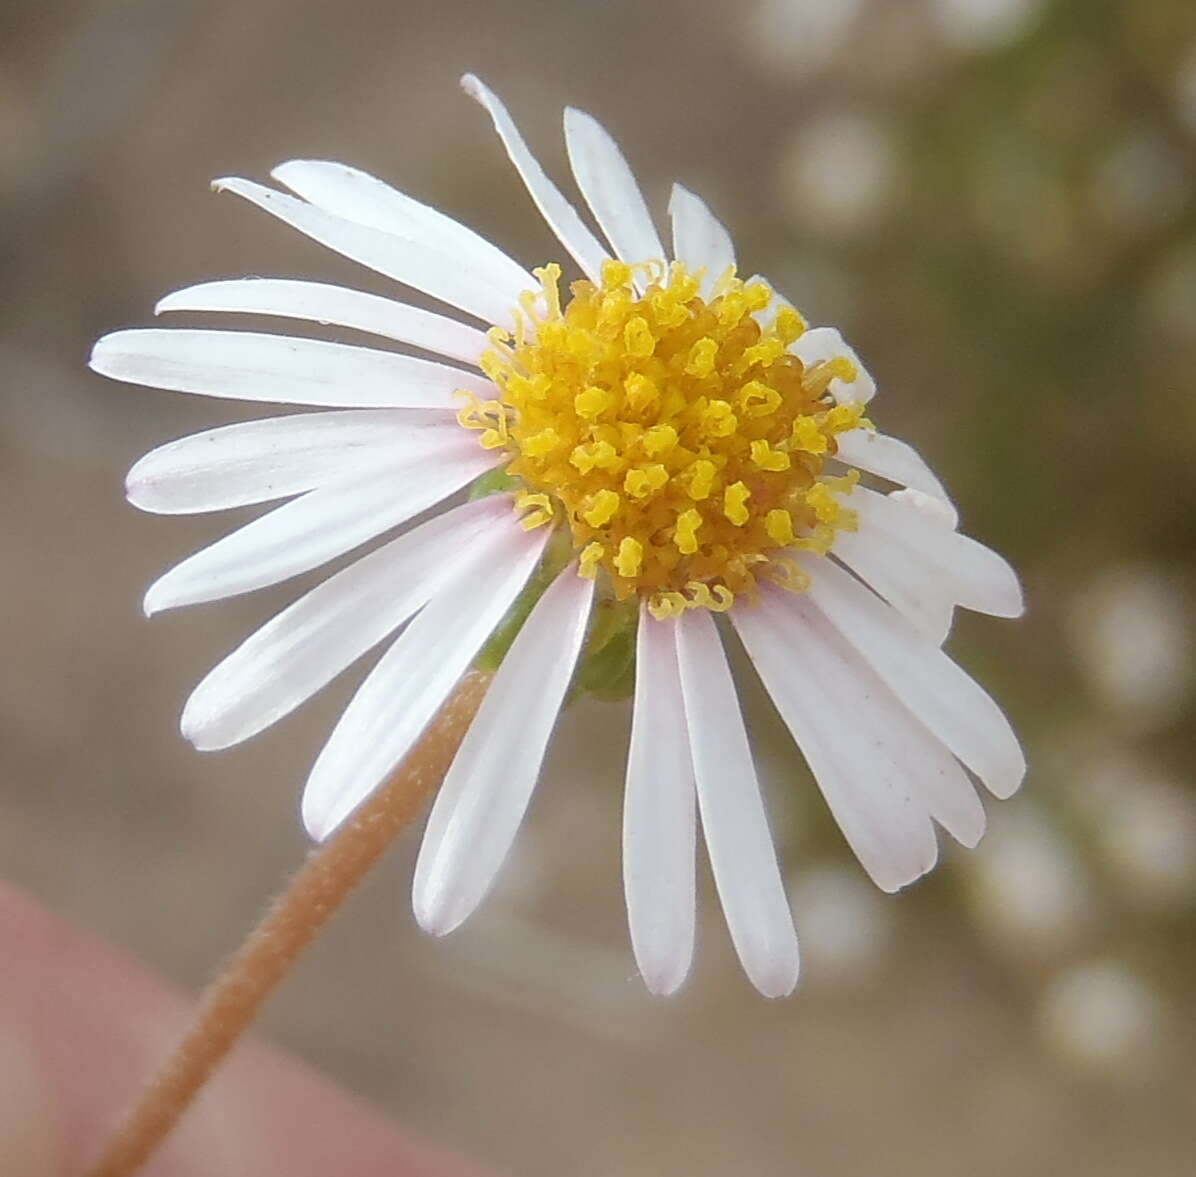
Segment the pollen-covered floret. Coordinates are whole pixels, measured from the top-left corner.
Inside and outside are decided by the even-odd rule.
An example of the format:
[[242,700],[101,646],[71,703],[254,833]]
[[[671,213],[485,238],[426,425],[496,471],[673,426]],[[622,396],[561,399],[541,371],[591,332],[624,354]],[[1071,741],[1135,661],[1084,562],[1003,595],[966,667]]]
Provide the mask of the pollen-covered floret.
[[[739,593],[751,592],[760,576],[791,584],[784,567],[784,548],[827,552],[837,530],[854,526],[854,514],[840,502],[853,480],[825,475],[824,462],[836,452],[835,436],[862,424],[862,406],[836,403],[827,391],[832,379],[854,380],[853,365],[841,358],[807,366],[788,349],[806,328],[796,311],[782,305],[770,316],[772,293],[765,284],[722,275],[709,301],[700,295],[700,278],[680,263],[637,266],[608,261],[599,284],[577,281],[562,306],[559,265],[536,270],[542,289],[524,299],[515,335],[494,330],[481,366],[499,391],[494,401],[472,401],[459,416],[487,448],[505,448],[512,456],[506,470],[527,488],[516,500],[527,527],[562,521],[570,528],[582,575],[606,574],[618,599],[642,595],[660,617],[694,607],[725,609]],[[648,284],[639,294],[636,276]]]

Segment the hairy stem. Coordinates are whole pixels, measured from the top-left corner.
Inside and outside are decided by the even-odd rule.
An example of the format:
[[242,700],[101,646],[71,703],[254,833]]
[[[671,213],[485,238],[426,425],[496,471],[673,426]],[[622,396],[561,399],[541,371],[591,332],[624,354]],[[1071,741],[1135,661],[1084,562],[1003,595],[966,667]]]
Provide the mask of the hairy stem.
[[296,960],[400,831],[417,815],[424,800],[440,785],[489,684],[490,674],[474,671],[466,676],[393,777],[370,797],[329,841],[315,848],[288,887],[271,906],[220,975],[204,993],[190,1028],[107,1146],[87,1177],[131,1177],[166,1137]]

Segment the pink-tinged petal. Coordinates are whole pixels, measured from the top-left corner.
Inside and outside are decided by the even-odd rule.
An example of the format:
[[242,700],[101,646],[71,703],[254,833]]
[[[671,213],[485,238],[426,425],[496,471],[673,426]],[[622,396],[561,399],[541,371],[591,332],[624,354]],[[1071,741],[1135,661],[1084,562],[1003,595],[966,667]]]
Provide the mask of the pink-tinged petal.
[[217,191],[231,191],[327,247],[371,269],[485,321],[509,329],[514,327],[514,311],[521,291],[495,285],[491,277],[457,257],[419,239],[398,236],[332,214],[285,193],[243,179],[227,178],[213,182]]
[[202,750],[222,749],[247,739],[286,716],[402,624],[452,580],[464,554],[485,542],[488,533],[508,527],[514,510],[508,496],[496,495],[463,505],[429,520],[357,561],[320,584],[266,623],[212,670],[194,690],[183,711],[181,726],[184,735]]
[[495,465],[495,455],[482,450],[469,437],[461,437],[458,442],[405,461],[390,459],[308,493],[273,510],[181,562],[156,581],[146,593],[144,605],[147,616],[168,608],[217,600],[275,584],[313,568],[355,548],[439,502]]
[[421,926],[440,936],[453,930],[473,912],[491,888],[521,825],[586,634],[595,582],[578,576],[576,564],[566,567],[537,602],[503,660],[435,800],[416,865],[413,890],[414,911]]
[[528,148],[504,105],[478,78],[467,73],[460,81],[464,91],[486,109],[511,161],[514,165],[539,211],[560,242],[591,281],[600,284],[602,263],[610,258],[607,251],[550,179]]
[[367,465],[378,465],[388,457],[399,461],[448,446],[454,448],[462,433],[453,413],[445,410],[349,410],[295,414],[227,425],[167,443],[146,454],[130,471],[125,485],[129,501],[140,509],[163,514],[199,513],[249,505],[298,494],[341,479]]
[[460,409],[459,391],[468,390],[483,399],[493,396],[493,386],[479,375],[430,360],[320,340],[248,332],[175,328],[145,328],[116,332],[97,341],[89,365],[101,375],[126,382],[166,390],[231,399],[316,406],[439,409]]
[[800,966],[797,939],[731,674],[710,612],[694,608],[675,621],[678,662],[701,818],[713,874],[734,946],[747,975],[761,993],[770,997],[785,996],[795,987]]
[[836,435],[837,459],[845,463],[906,487],[911,487],[942,502],[952,518],[951,527],[956,524],[955,511],[941,482],[913,447],[900,440],[866,428],[860,428]]
[[391,646],[359,688],[319,756],[308,779],[302,802],[303,821],[312,837],[323,841],[397,768],[451,692],[524,587],[543,554],[548,535],[545,527],[524,533],[512,513],[506,523],[483,534],[452,571],[451,582],[444,585]]
[[[857,486],[848,500],[848,506],[857,513],[859,526],[856,532],[839,532],[832,551],[854,567],[857,561],[869,560],[870,549],[875,548],[873,563],[888,570],[895,584],[900,580],[916,595],[918,584],[931,585],[963,607],[1001,617],[1018,617],[1025,607],[1017,575],[1003,558],[980,543],[949,528],[907,502]],[[886,598],[890,594],[877,583],[876,587]]]
[[573,108],[567,108],[564,117],[566,144],[571,166],[578,186],[618,257],[630,265],[653,260],[666,261],[666,254],[642,194],[630,168],[613,138],[592,116]]
[[695,856],[696,822],[694,774],[676,654],[675,621],[655,621],[642,606],[638,626],[635,694],[624,809],[623,836],[623,874],[631,939],[639,969],[650,992],[665,996],[676,991],[688,975],[693,957],[695,925]]
[[975,791],[959,763],[908,711],[857,652],[803,594],[794,594],[769,586],[762,590],[758,604],[744,603],[733,611],[733,621],[772,699],[802,751],[844,835],[874,882],[885,891],[897,891],[931,870],[937,858],[937,843],[930,819],[935,816],[963,840],[974,843],[983,829],[984,815]]
[[476,366],[490,342],[482,331],[448,317],[372,294],[322,283],[285,279],[249,278],[207,282],[171,293],[159,301],[154,313],[186,311],[264,315],[338,326],[391,339]]
[[691,270],[703,269],[705,273],[702,280],[701,293],[703,298],[710,299],[717,282],[727,271],[735,269],[736,261],[733,240],[723,224],[715,218],[703,200],[679,184],[674,184],[669,205],[669,211],[672,222],[674,256]]
[[366,173],[345,164],[326,161],[293,160],[274,168],[272,177],[315,206],[350,221],[428,245],[502,291],[517,298],[520,292],[538,288],[534,278],[507,254],[473,230]]
[[1025,757],[1007,720],[987,693],[927,637],[851,575],[828,560],[801,555],[797,558],[811,578],[809,597],[853,646],[861,653],[906,707],[999,798],[1015,793],[1025,774]]

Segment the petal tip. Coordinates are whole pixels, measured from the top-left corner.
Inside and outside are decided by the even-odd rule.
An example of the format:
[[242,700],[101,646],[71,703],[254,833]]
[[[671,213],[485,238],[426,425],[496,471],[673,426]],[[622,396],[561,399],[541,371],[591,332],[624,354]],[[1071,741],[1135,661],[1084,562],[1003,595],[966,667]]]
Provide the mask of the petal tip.
[[426,932],[437,937],[446,936],[457,928],[463,920],[452,915],[447,904],[440,898],[429,897],[422,894],[422,889],[417,885],[413,891],[413,912],[419,926]]
[[169,572],[152,583],[144,595],[142,605],[145,616],[149,618],[169,609],[174,608],[186,602],[173,593]]
[[674,966],[669,966],[641,968],[641,976],[648,992],[654,997],[664,998],[674,996],[686,981],[689,971],[689,964],[680,969]]
[[108,375],[111,369],[111,362],[114,345],[113,341],[118,337],[119,333],[111,333],[100,338],[93,345],[88,357],[87,366],[93,371],[101,375]]
[[800,971],[798,962],[796,958],[791,961],[779,959],[769,963],[762,968],[757,968],[750,977],[752,983],[761,995],[770,999],[777,1000],[791,996],[797,986]]
[[332,820],[327,806],[317,806],[312,802],[310,782],[301,803],[301,817],[302,823],[307,833],[312,840],[318,843],[323,842],[333,831],[336,827],[336,822]]

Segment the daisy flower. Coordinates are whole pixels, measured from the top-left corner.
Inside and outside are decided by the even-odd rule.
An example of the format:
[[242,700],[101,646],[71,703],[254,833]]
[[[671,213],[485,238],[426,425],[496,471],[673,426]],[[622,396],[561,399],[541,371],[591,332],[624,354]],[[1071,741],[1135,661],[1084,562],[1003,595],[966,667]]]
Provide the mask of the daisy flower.
[[527,191],[582,277],[567,284],[556,261],[530,271],[464,225],[361,172],[333,162],[288,161],[272,173],[289,192],[234,178],[215,183],[341,254],[460,313],[461,318],[314,281],[255,278],[209,282],[166,296],[157,310],[249,314],[332,324],[439,357],[256,331],[171,328],[117,331],[96,343],[91,367],[115,379],[172,391],[324,409],[225,426],[156,448],[132,468],[128,498],[145,511],[188,514],[287,500],[169,570],[146,593],[146,613],[243,594],[318,568],[437,508],[429,517],[337,571],[259,629],[210,672],[185,704],[181,730],[200,750],[233,746],[281,719],[363,655],[398,632],[346,708],[310,773],[301,808],[310,835],[324,840],[389,776],[472,665],[497,670],[433,805],[414,874],[414,911],[421,926],[440,935],[460,925],[490,890],[524,816],[557,718],[572,689],[635,699],[625,791],[624,874],[631,938],[640,970],[653,993],[674,992],[689,972],[694,946],[696,841],[699,824],[732,940],[749,979],[767,996],[788,994],[798,975],[798,943],[717,615],[725,614],[804,756],[847,840],[876,884],[893,892],[923,875],[937,860],[936,824],[972,847],[986,820],[972,777],[1002,798],[1017,788],[1025,768],[1018,742],[994,701],[941,650],[956,605],[1010,618],[1023,610],[1017,578],[1001,557],[961,534],[943,486],[909,445],[877,431],[866,414],[875,382],[835,328],[808,324],[764,278],[738,278],[732,238],[700,198],[674,185],[668,250],[619,147],[591,116],[569,108],[563,122],[572,173],[599,235],[536,162],[500,100],[470,75],[462,85],[486,110]]

